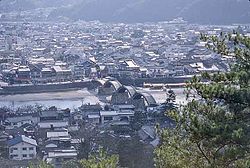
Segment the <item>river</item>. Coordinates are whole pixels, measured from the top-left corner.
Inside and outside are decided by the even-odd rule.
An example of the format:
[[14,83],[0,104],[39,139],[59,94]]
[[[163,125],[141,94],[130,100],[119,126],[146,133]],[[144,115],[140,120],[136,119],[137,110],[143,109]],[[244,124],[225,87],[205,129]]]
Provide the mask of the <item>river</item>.
[[[6,106],[14,108],[17,108],[21,106],[31,105],[35,105],[37,104],[42,105],[47,107],[54,106],[64,109],[64,108],[68,108],[72,109],[77,108],[83,104],[94,104],[98,103],[103,104],[98,97],[96,92],[94,91],[90,91],[86,89],[71,91],[59,92],[39,93],[33,94],[20,94],[14,95],[0,96],[0,106]],[[152,94],[152,95],[158,103],[163,103],[166,99],[166,92],[165,92],[161,90],[152,90],[143,88],[143,90],[147,91]],[[184,91],[184,88],[175,88],[177,89],[172,89],[176,94],[177,95],[176,99],[176,103],[179,104],[184,104],[186,103]]]

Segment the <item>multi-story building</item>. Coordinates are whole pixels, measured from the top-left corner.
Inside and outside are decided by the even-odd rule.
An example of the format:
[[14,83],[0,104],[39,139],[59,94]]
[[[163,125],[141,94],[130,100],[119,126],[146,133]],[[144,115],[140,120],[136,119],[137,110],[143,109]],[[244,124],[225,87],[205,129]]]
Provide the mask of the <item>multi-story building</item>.
[[8,141],[9,154],[9,158],[13,160],[25,160],[32,159],[36,158],[37,153],[36,146],[37,148],[37,144],[36,140],[30,138],[23,135],[19,136],[18,136]]

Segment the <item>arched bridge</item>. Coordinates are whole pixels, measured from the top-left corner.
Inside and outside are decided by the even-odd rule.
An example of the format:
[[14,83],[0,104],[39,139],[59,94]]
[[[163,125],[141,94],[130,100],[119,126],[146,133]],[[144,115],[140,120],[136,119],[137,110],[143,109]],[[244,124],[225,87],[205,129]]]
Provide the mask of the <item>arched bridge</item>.
[[144,109],[149,106],[155,106],[158,104],[157,103],[154,98],[149,92],[138,90],[136,90],[136,88],[132,86],[125,86],[115,79],[111,78],[107,79],[106,78],[102,80],[95,80],[95,82],[99,83],[98,94],[101,95],[107,95],[105,96],[111,95],[111,104],[116,105],[130,104],[134,105],[136,109]]

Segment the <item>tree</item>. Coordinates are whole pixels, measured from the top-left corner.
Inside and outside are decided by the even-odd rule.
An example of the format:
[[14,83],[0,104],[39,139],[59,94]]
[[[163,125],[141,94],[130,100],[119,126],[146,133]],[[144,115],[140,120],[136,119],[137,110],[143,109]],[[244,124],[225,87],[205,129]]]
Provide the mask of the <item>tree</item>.
[[[117,168],[118,166],[118,162],[119,160],[117,155],[108,155],[102,148],[101,150],[100,148],[99,153],[90,156],[89,159],[75,160],[71,160],[64,163],[63,162],[62,168]],[[55,168],[50,164],[47,163],[43,161],[36,164],[30,163],[28,167],[29,168]]]
[[132,137],[130,140],[126,139],[120,139],[119,142],[117,151],[119,155],[119,162],[121,167],[137,168],[141,168],[146,167],[146,168],[153,167],[153,147],[150,145],[141,142],[139,137]]
[[[201,168],[206,167],[217,168],[222,168],[239,167],[246,168],[250,167],[250,38],[235,32],[231,34],[226,34],[222,33],[217,36],[213,36],[201,35],[201,39],[207,42],[207,47],[211,49],[215,52],[225,56],[233,57],[234,60],[230,72],[209,74],[207,73],[203,74],[202,77],[194,77],[187,85],[188,97],[193,93],[201,99],[193,100],[185,106],[181,107],[179,111],[172,111],[169,115],[176,120],[177,126],[172,130],[164,130],[160,131],[162,139],[162,143],[155,151],[156,157],[155,159],[157,167],[191,168],[194,167]],[[201,80],[207,80],[206,84],[202,83]]]
[[147,114],[142,112],[136,111],[138,112],[135,112],[133,120],[131,122],[131,128],[137,131],[141,129],[142,125],[145,123],[147,116]]
[[81,167],[80,163],[76,160],[70,160],[68,161],[64,163],[63,162],[62,168],[81,168]]
[[119,160],[117,155],[113,155],[109,156],[103,149],[100,149],[99,153],[96,155],[91,155],[88,160],[84,159],[83,158],[80,162],[81,167],[84,168],[117,168],[118,166],[118,162]]
[[53,166],[43,161],[39,162],[38,164],[30,163],[28,167],[29,168],[53,168]]

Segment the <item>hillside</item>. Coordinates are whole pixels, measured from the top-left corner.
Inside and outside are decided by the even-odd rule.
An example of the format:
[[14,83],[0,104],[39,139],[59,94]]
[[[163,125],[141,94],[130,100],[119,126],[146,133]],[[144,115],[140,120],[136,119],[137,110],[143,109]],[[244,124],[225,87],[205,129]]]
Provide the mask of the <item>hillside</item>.
[[126,22],[130,23],[141,22],[152,22],[171,20],[178,17],[182,17],[186,20],[192,23],[213,24],[249,23],[250,23],[250,4],[249,0],[176,0],[2,0],[0,4],[0,11],[7,12],[21,10],[26,10],[40,8],[55,7],[56,9],[51,13],[49,18],[52,20],[62,16],[67,17],[73,20],[77,20],[80,19],[88,21],[93,20],[99,20],[105,22]]
[[1,0],[0,3],[0,13],[3,12],[11,12],[19,10],[20,11],[30,10],[32,9],[41,8],[56,7],[58,8],[64,6],[68,6],[73,5],[82,1],[83,0]]
[[73,19],[94,20],[98,20],[106,22],[141,22],[160,21],[169,20],[178,17],[182,17],[188,21],[193,23],[216,24],[244,23],[250,23],[250,2],[246,0],[178,0],[110,0],[91,0],[88,2],[85,1],[72,7],[66,8],[62,8],[57,10],[51,14],[51,19],[61,15]]

